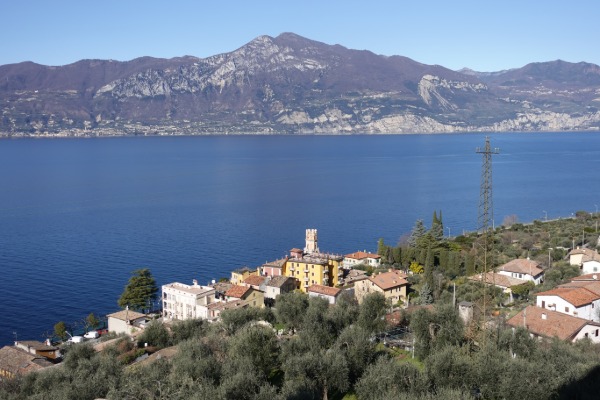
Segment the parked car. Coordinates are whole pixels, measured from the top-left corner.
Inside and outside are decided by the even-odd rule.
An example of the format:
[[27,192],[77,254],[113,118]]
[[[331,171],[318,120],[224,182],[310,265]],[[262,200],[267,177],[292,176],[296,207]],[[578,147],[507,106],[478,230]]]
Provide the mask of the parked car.
[[82,336],[73,336],[66,342],[70,344],[73,343],[82,343],[84,341],[84,337]]
[[95,330],[91,331],[90,331],[86,333],[85,333],[83,337],[86,339],[95,339],[99,337],[101,335]]

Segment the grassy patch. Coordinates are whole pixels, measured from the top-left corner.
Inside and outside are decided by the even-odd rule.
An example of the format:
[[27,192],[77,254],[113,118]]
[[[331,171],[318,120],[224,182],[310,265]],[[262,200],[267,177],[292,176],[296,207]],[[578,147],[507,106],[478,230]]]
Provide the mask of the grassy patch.
[[278,323],[280,322],[273,324],[274,329],[278,330],[277,331],[281,330],[285,330],[286,329],[286,325],[282,323]]

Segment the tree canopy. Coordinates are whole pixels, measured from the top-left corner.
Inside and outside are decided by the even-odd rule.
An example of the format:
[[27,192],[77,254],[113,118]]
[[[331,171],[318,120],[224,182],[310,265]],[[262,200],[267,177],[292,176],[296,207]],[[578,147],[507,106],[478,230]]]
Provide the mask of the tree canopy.
[[123,308],[128,307],[134,310],[142,310],[151,306],[151,302],[157,299],[158,288],[156,282],[149,269],[145,268],[133,271],[132,276],[130,279],[118,301],[118,305]]

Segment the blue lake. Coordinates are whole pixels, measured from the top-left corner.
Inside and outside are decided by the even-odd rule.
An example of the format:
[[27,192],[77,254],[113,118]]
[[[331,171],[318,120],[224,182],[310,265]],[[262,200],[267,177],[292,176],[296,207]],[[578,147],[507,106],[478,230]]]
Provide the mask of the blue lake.
[[[149,267],[160,285],[174,281],[206,283],[242,266],[256,266],[283,256],[293,247],[303,247],[305,228],[318,228],[320,250],[343,254],[359,250],[375,251],[380,236],[390,245],[411,230],[417,218],[429,225],[434,210],[442,211],[447,234],[455,235],[476,228],[482,158],[474,149],[484,146],[485,134],[456,135],[139,137],[91,139],[34,139],[0,140],[0,303],[3,313],[0,323],[0,345],[11,342],[15,331],[19,339],[39,340],[58,321],[74,322],[93,312],[100,316],[117,310],[117,300],[134,268]],[[517,215],[520,221],[571,216],[576,210],[596,211],[600,198],[596,185],[600,162],[600,133],[547,133],[539,134],[492,134],[492,147],[500,147],[500,154],[493,156],[494,213],[496,225],[509,215]]]

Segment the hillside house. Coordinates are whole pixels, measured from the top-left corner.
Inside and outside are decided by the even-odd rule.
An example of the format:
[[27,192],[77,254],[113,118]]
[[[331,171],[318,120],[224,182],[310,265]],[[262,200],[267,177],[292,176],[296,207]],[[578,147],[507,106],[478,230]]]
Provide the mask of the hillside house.
[[364,280],[369,278],[369,277],[366,272],[358,269],[350,269],[344,278],[344,285],[351,286],[353,286],[356,282]]
[[273,306],[278,295],[294,291],[297,287],[298,283],[296,279],[291,277],[283,276],[275,276],[265,283],[265,305]]
[[61,359],[62,355],[59,347],[51,345],[50,340],[48,340],[44,343],[39,341],[16,341],[14,345],[19,348],[31,354],[43,357],[50,360],[56,360]]
[[536,285],[543,283],[544,277],[544,271],[538,263],[529,259],[515,259],[497,268],[496,272],[501,275],[509,276],[510,277],[532,282]]
[[263,292],[256,290],[249,286],[233,285],[230,289],[225,292],[225,298],[226,302],[232,302],[241,301],[245,302],[249,305],[255,307],[264,307],[264,296]]
[[331,305],[335,304],[338,297],[341,294],[342,290],[340,289],[327,286],[319,285],[315,285],[308,286],[307,291],[309,297],[317,297],[325,299]]
[[129,335],[136,333],[144,329],[145,325],[149,318],[144,314],[131,310],[126,309],[107,315],[108,331],[118,334],[123,333]]
[[405,301],[409,282],[405,279],[406,275],[402,272],[397,270],[392,270],[392,271],[381,273],[363,280],[358,281],[354,283],[355,296],[358,302],[362,303],[364,297],[370,293],[378,292],[383,294],[385,298],[391,302],[391,304],[396,304],[401,300]]
[[559,287],[543,292],[537,293],[536,305],[542,309],[546,309],[596,322],[600,322],[598,310],[600,306],[600,296],[595,288],[590,288],[583,286],[572,286],[570,287]]
[[357,265],[361,264],[366,266],[370,266],[374,268],[378,268],[380,266],[381,258],[378,254],[369,253],[365,251],[358,251],[344,256],[343,264],[344,268],[351,268]]
[[208,310],[208,321],[215,321],[219,319],[222,312],[226,310],[241,308],[245,308],[250,306],[249,302],[245,300],[232,300],[232,301],[212,303],[207,306]]
[[44,357],[43,357],[13,346],[5,346],[0,349],[0,381],[26,375],[32,372],[39,371],[50,366],[54,365]]
[[573,342],[583,339],[589,339],[594,343],[600,343],[600,324],[595,322],[540,307],[533,306],[529,306],[520,312],[507,321],[507,324],[514,328],[523,327],[529,331],[532,337],[541,338],[549,338],[558,337],[559,339]]
[[[578,247],[569,252],[569,264],[578,266],[582,269],[583,263],[591,261],[600,261],[600,254],[595,250]],[[591,271],[587,272],[582,272],[585,274],[596,271]]]
[[469,277],[468,280],[478,282],[484,283],[488,285],[493,285],[501,289],[502,291],[507,297],[506,303],[509,304],[514,301],[513,288],[520,285],[524,284],[528,282],[527,280],[515,278],[511,276],[492,272],[489,272],[485,274],[479,274]]

